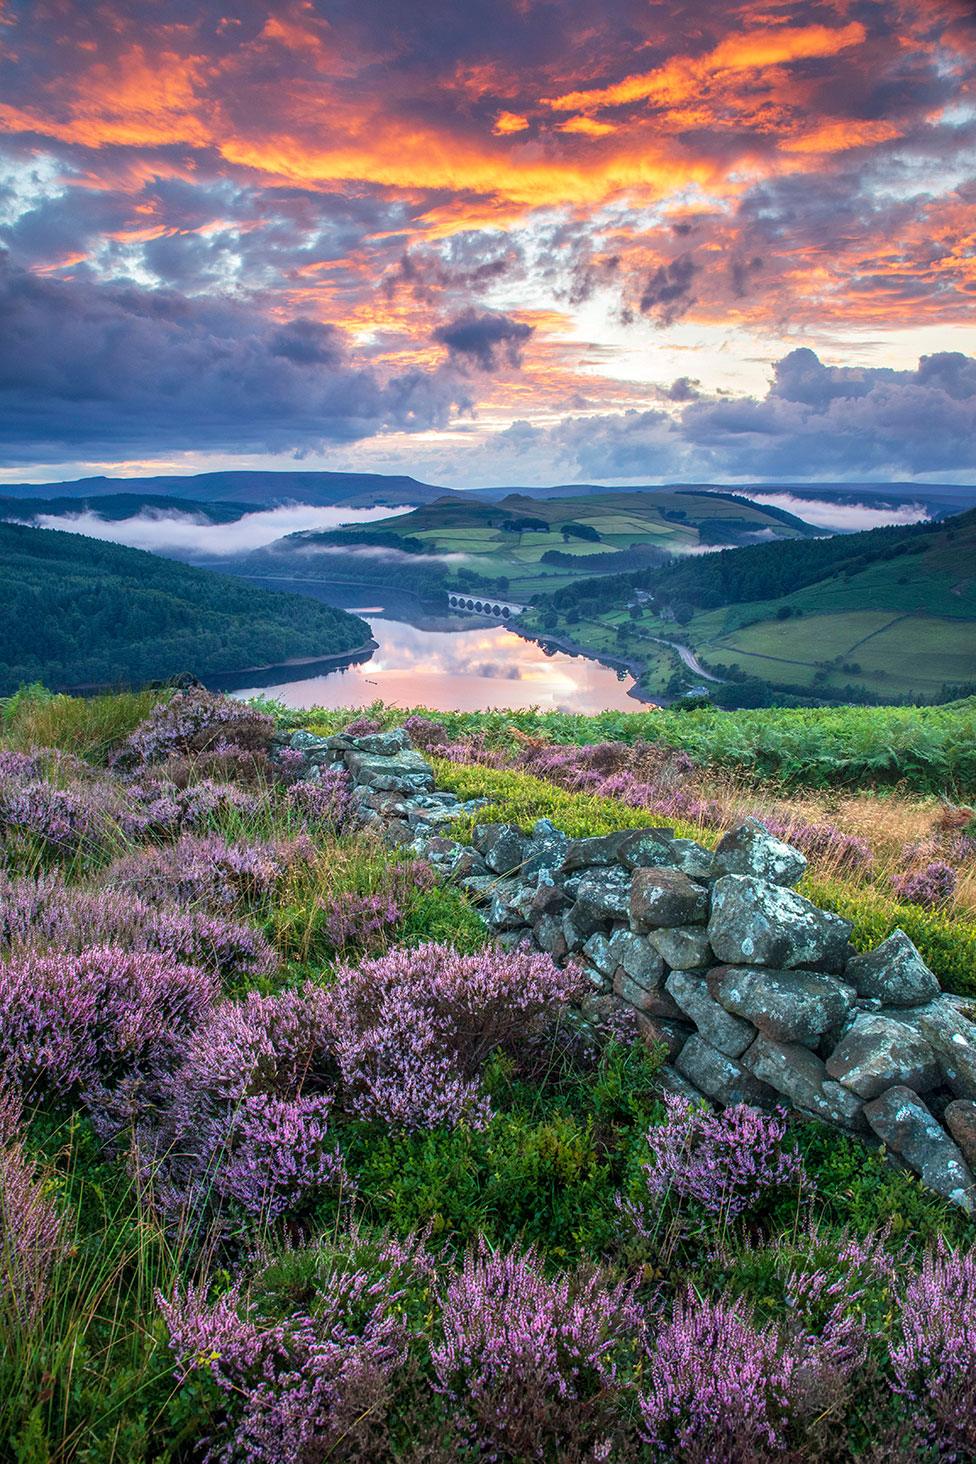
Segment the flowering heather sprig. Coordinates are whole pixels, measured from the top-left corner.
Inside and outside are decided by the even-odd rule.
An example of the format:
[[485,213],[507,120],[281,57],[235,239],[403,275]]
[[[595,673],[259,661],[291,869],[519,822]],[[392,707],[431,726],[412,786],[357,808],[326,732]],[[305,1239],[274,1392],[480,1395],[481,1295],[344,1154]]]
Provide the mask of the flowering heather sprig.
[[241,702],[199,689],[177,692],[168,700],[160,702],[130,736],[112,761],[115,766],[130,769],[160,762],[171,756],[192,756],[205,753],[226,754],[230,748],[252,754],[267,752],[274,730],[273,719]]
[[0,803],[0,831],[8,830],[36,838],[60,853],[68,854],[97,844],[105,829],[104,813],[92,796],[68,789],[58,788],[44,780],[20,785],[14,784],[4,791]]
[[232,1197],[250,1211],[272,1218],[302,1204],[311,1191],[323,1183],[341,1183],[344,1177],[336,1154],[324,1145],[334,1074],[324,992],[310,986],[302,992],[288,991],[265,997],[252,992],[242,1001],[223,1001],[186,1037],[184,1059],[169,1076],[157,1108],[139,1128],[141,1171],[153,1181],[157,1201],[168,1213],[201,1215],[222,1197]]
[[184,835],[169,847],[142,850],[114,862],[101,876],[104,886],[133,892],[145,899],[169,901],[182,905],[200,905],[223,913],[240,905],[256,903],[271,896],[292,868],[315,857],[314,846],[306,835],[274,843],[231,844],[216,834],[202,836]]
[[330,1458],[366,1461],[385,1457],[384,1421],[395,1374],[406,1358],[405,1328],[394,1312],[400,1293],[392,1289],[388,1277],[374,1278],[367,1271],[335,1271],[317,1280],[315,1316],[299,1313],[279,1322],[261,1320],[236,1287],[211,1304],[202,1289],[189,1288],[168,1299],[158,1298],[178,1363],[178,1379],[206,1370],[224,1397],[225,1416],[207,1443],[206,1464],[305,1464]]
[[976,1252],[954,1251],[940,1236],[935,1248],[925,1256],[919,1274],[908,1283],[901,1306],[900,1337],[889,1348],[896,1389],[908,1406],[919,1443],[947,1460],[968,1460],[976,1456],[976,1402],[972,1382],[976,1364]]
[[375,734],[382,730],[380,722],[372,718],[362,717],[349,722],[343,729],[344,734],[353,737]]
[[261,932],[245,922],[196,910],[149,903],[117,890],[93,890],[66,885],[55,872],[12,880],[0,873],[0,952],[27,948],[78,953],[91,944],[113,945],[131,951],[155,951],[176,961],[210,971],[228,985],[241,979],[272,975],[278,967],[278,956]]
[[44,1093],[61,1102],[78,1093],[96,1121],[107,1129],[116,1127],[143,1103],[156,1101],[165,1078],[182,1058],[185,1043],[216,999],[214,978],[155,954],[136,954],[107,947],[94,947],[76,955],[41,955],[27,951],[0,966],[0,1065],[6,1080],[31,1097]]
[[215,1185],[220,1194],[240,1205],[244,1210],[269,1222],[300,1209],[306,1199],[319,1196],[324,1188],[348,1188],[349,1184],[341,1154],[329,1138],[328,1119],[332,1104],[331,1096],[319,1095],[282,1099],[264,1093],[245,1098],[234,1112],[224,1135],[213,1145],[222,1149],[215,1176]]
[[34,781],[41,777],[42,772],[40,758],[17,751],[0,748],[0,791],[3,784],[9,781]]
[[286,746],[278,751],[275,756],[275,768],[281,780],[287,783],[295,780],[301,777],[305,769],[306,761],[305,755],[301,750]]
[[869,872],[874,865],[874,856],[868,841],[858,836],[845,833],[829,823],[796,823],[763,813],[762,821],[769,832],[795,846],[812,857],[852,872]]
[[446,946],[430,943],[411,950],[395,949],[356,968],[341,968],[327,999],[335,1034],[335,1051],[350,1105],[358,1114],[410,1128],[432,1127],[440,1123],[485,1122],[489,1107],[480,1087],[480,1073],[488,1055],[498,1049],[516,1056],[531,1038],[562,1015],[565,1003],[580,990],[578,972],[560,970],[548,956],[522,951],[504,953],[494,949],[464,956]]
[[729,1460],[738,1464],[775,1458],[787,1447],[789,1424],[806,1416],[812,1396],[820,1397],[820,1389],[811,1388],[810,1363],[786,1347],[773,1327],[759,1328],[730,1302],[701,1300],[690,1290],[675,1303],[672,1318],[649,1339],[639,1404],[646,1440],[658,1455],[706,1464]]
[[0,1140],[0,1312],[10,1307],[22,1325],[36,1320],[44,1304],[50,1273],[64,1249],[61,1219],[49,1194],[47,1185],[21,1147],[8,1133]]
[[902,899],[931,908],[937,908],[948,903],[955,893],[957,882],[957,872],[944,861],[934,860],[922,868],[910,870],[903,874],[892,876],[891,885],[897,895]]
[[220,814],[234,812],[245,818],[254,816],[260,807],[259,798],[231,784],[205,779],[180,787],[168,780],[155,778],[136,783],[126,783],[124,790],[127,806],[119,819],[123,830],[131,839],[172,837],[182,832],[194,832],[205,828],[210,821]]
[[717,1114],[694,1106],[678,1096],[665,1095],[667,1114],[664,1124],[649,1130],[646,1137],[652,1160],[642,1171],[646,1193],[636,1202],[621,1206],[643,1236],[654,1234],[660,1201],[671,1192],[683,1200],[691,1200],[710,1215],[729,1221],[756,1211],[785,1188],[801,1185],[806,1177],[798,1150],[785,1150],[786,1123],[780,1114],[766,1115],[745,1104],[734,1105]]
[[327,907],[325,917],[325,932],[328,943],[336,952],[344,952],[354,947],[362,951],[368,951],[384,945],[388,934],[398,926],[403,918],[404,910],[390,894],[361,895],[351,891],[342,891],[333,897]]
[[287,790],[285,797],[288,807],[301,818],[305,826],[318,832],[340,833],[351,820],[353,808],[350,776],[342,769],[322,769],[319,779],[294,781]]
[[440,1298],[444,1339],[430,1349],[439,1391],[449,1399],[459,1433],[479,1455],[493,1459],[581,1458],[600,1440],[608,1422],[608,1405],[616,1386],[615,1355],[621,1334],[636,1330],[639,1315],[628,1283],[611,1285],[596,1271],[546,1277],[536,1252],[492,1255],[484,1243],[467,1256],[459,1274],[448,1283]]
[[419,715],[411,715],[404,721],[403,726],[413,745],[422,750],[438,750],[450,742],[449,732],[442,722]]

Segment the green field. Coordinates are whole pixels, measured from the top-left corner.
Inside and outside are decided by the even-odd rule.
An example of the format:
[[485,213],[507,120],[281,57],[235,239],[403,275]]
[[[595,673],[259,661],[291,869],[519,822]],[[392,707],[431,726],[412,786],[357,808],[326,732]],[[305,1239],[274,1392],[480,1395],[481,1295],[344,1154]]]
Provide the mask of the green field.
[[[463,503],[450,499],[420,507],[410,513],[347,532],[292,536],[296,548],[307,550],[310,544],[333,549],[348,542],[367,543],[372,535],[383,541],[411,541],[431,555],[465,555],[465,569],[487,580],[507,579],[510,596],[527,600],[539,592],[549,593],[575,581],[581,573],[610,572],[613,556],[632,549],[656,549],[678,554],[708,544],[739,544],[762,532],[785,538],[801,537],[812,532],[799,520],[735,496],[676,491],[651,496],[626,492],[602,494],[587,498],[535,500],[512,494],[499,504]],[[596,537],[589,539],[562,535],[565,525],[582,526]],[[543,556],[554,550],[570,559],[570,564],[542,563]],[[592,568],[586,561],[600,560]]]

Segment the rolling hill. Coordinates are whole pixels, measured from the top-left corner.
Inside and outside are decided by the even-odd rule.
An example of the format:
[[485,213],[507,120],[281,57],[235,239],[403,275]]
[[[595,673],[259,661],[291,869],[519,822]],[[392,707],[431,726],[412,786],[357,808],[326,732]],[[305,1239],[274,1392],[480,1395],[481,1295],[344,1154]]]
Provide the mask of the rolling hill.
[[626,649],[646,661],[648,687],[670,674],[670,653],[660,648],[660,640],[676,640],[689,647],[706,671],[725,682],[729,698],[742,682],[760,682],[796,695],[824,700],[940,700],[976,682],[976,510],[946,520],[809,541],[753,546],[669,564],[656,573],[615,576],[562,589],[534,609],[530,623],[541,630],[571,626],[573,640],[591,650]]
[[[778,508],[759,506],[738,495],[684,491],[666,494],[602,493],[591,499],[532,499],[512,493],[497,504],[480,502],[455,494],[400,516],[360,527],[293,534],[252,558],[263,563],[300,555],[309,574],[319,551],[332,569],[338,551],[360,550],[357,574],[379,574],[384,552],[390,560],[407,555],[446,567],[445,583],[493,585],[522,600],[586,577],[625,568],[663,564],[663,551],[678,554],[712,545],[746,542],[764,537],[784,539],[809,537],[816,532],[798,518]],[[375,551],[371,565],[363,551]]]
[[142,552],[68,533],[0,523],[0,694],[12,693],[22,683],[42,680],[51,688],[135,684],[188,672],[204,678],[298,658],[323,658],[352,652],[370,642],[369,627],[358,617],[309,599],[259,590],[241,581]]

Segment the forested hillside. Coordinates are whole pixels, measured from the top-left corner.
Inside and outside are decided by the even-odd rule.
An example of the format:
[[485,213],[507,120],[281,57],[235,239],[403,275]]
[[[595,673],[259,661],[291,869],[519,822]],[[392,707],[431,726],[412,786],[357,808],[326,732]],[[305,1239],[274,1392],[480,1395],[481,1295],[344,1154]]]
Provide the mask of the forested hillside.
[[143,682],[188,671],[200,676],[230,672],[298,657],[327,656],[356,649],[369,639],[369,628],[360,618],[309,599],[259,590],[240,581],[145,553],[71,534],[0,523],[0,694],[14,690],[20,683],[41,680],[54,687]]

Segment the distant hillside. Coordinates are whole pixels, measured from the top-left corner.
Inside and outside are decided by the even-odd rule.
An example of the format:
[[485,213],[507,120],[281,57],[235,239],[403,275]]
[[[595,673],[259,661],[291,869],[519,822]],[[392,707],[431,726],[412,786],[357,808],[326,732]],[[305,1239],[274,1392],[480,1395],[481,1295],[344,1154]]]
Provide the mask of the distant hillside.
[[300,502],[318,506],[368,507],[413,505],[435,501],[452,491],[420,482],[408,476],[322,472],[299,472],[229,471],[184,476],[164,475],[153,477],[116,479],[97,477],[52,484],[10,484],[2,486],[2,495],[16,499],[31,498],[90,499],[123,493],[139,499],[193,500],[204,503],[227,503],[245,505],[250,509],[274,506],[289,502]]
[[66,496],[26,499],[0,495],[0,520],[32,522],[41,517],[63,517],[89,512],[108,522],[122,522],[142,514],[172,515],[179,512],[212,523],[230,523],[254,511],[254,505],[241,503],[186,500],[175,501],[170,497],[158,494],[116,493],[78,497]]
[[652,573],[616,574],[566,587],[536,605],[532,624],[552,631],[569,624],[575,640],[596,652],[611,643],[641,655],[650,665],[662,657],[655,639],[676,639],[692,649],[706,670],[728,682],[756,681],[800,695],[829,700],[940,699],[976,682],[976,509],[945,520],[814,540],[794,540],[727,550],[713,555],[674,561]]
[[136,684],[188,671],[202,677],[305,657],[326,657],[355,650],[369,640],[369,627],[358,617],[306,598],[263,591],[231,578],[138,551],[68,533],[0,523],[0,694],[10,694],[20,683],[41,680],[51,687]]
[[760,537],[806,538],[817,531],[779,507],[758,505],[737,494],[679,492],[649,496],[629,492],[600,494],[591,499],[534,499],[511,493],[498,503],[481,502],[455,493],[402,515],[363,526],[292,534],[252,558],[267,566],[270,560],[300,555],[305,575],[314,573],[317,560],[333,574],[338,551],[358,551],[355,561],[349,558],[346,571],[369,579],[386,574],[389,565],[403,566],[404,555],[425,561],[440,583],[490,586],[524,600],[581,579],[613,570],[618,555],[629,568],[643,559],[645,566],[663,564],[663,551],[678,553],[711,545],[747,542]]
[[458,490],[436,486],[405,475],[316,471],[245,471],[125,478],[96,477],[50,484],[0,484],[0,499],[91,500],[121,495],[148,502],[163,500],[194,500],[198,502],[247,505],[250,510],[291,502],[358,508],[430,504],[448,498],[497,504],[513,495],[532,500],[562,500],[620,495],[665,496],[677,493],[731,494],[749,499],[758,494],[787,493],[796,498],[827,499],[842,503],[871,503],[881,507],[923,502],[934,516],[976,506],[976,486],[898,482],[792,484],[788,482],[738,485],[679,483],[626,486],[589,483],[561,484],[533,487],[514,485]]

